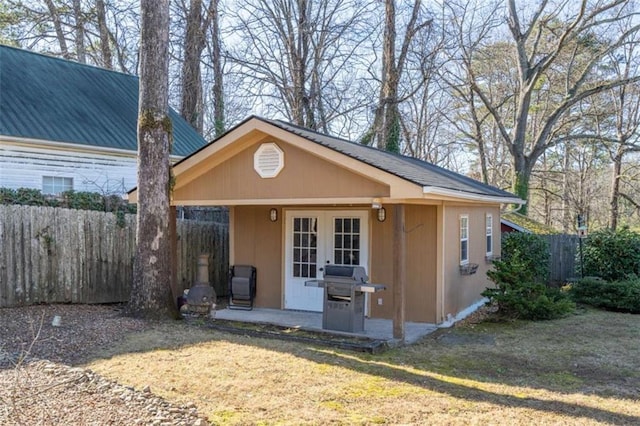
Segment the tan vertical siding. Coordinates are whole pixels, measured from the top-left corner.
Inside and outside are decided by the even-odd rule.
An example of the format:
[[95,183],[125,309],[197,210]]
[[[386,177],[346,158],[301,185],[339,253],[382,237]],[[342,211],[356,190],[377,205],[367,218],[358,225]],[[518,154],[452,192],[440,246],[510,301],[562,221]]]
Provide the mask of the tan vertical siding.
[[[406,320],[412,322],[436,322],[436,280],[437,250],[436,242],[437,220],[437,206],[406,205],[405,215],[406,251],[407,255],[406,292]],[[372,317],[392,318],[392,312],[393,300],[392,296],[393,276],[392,254],[393,228],[393,209],[387,207],[387,220],[381,224],[374,217],[372,221],[371,280],[376,283],[386,284],[389,288],[384,292],[372,294]],[[382,298],[383,305],[377,305],[378,298]]]
[[[455,315],[481,298],[480,293],[491,284],[486,277],[486,271],[492,266],[485,259],[485,213],[491,213],[493,217],[494,241],[494,255],[500,256],[499,210],[498,206],[442,206],[444,249],[442,253],[443,275],[444,309],[439,313],[440,296],[437,290],[438,264],[438,206],[406,205],[405,231],[407,235],[406,321],[436,323],[446,319],[447,314]],[[282,308],[283,275],[283,211],[278,207],[278,221],[274,223],[269,221],[270,206],[235,206],[232,210],[234,263],[255,265],[258,272],[258,287],[256,305],[261,307]],[[381,223],[377,221],[375,211],[371,211],[370,260],[369,281],[387,285],[387,291],[372,294],[370,316],[378,318],[392,318],[393,299],[392,294],[393,282],[392,247],[393,209],[387,207],[387,220]],[[469,262],[480,265],[474,275],[461,275],[459,268],[459,218],[460,214],[469,214]],[[382,299],[382,305],[378,305],[378,299]]]
[[268,199],[288,199],[318,197],[327,198],[360,197],[383,197],[389,195],[389,186],[379,183],[347,170],[340,166],[320,159],[312,154],[285,142],[275,141],[284,153],[284,168],[275,178],[261,178],[254,169],[254,154],[260,144],[253,145],[213,168],[186,185],[178,188],[174,191],[174,203],[179,205],[181,200],[245,200]]
[[[499,206],[445,206],[445,272],[444,316],[450,314],[454,316],[459,312],[468,307],[482,298],[480,293],[491,284],[486,275],[487,270],[491,268],[491,263],[485,259],[486,251],[485,215],[488,213],[492,214],[493,224],[493,256],[500,256],[500,215]],[[459,217],[466,214],[469,218],[469,263],[478,264],[477,273],[470,275],[464,275],[460,273],[459,249]]]
[[266,308],[273,308],[280,309],[282,305],[282,237],[284,220],[282,210],[278,208],[278,219],[275,223],[269,220],[270,206],[237,206],[232,209],[233,221],[233,256],[235,264],[248,264],[256,267],[257,275],[256,306]]

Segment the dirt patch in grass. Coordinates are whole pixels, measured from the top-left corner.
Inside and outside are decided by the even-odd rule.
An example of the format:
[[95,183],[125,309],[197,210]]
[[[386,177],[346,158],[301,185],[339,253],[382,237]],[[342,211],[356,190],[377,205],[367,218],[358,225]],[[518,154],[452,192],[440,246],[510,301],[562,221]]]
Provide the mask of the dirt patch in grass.
[[94,354],[95,359],[88,366],[103,375],[138,389],[148,386],[154,393],[177,404],[194,403],[200,413],[216,424],[513,424],[640,424],[640,347],[640,316],[586,310],[583,314],[552,322],[470,323],[429,336],[416,345],[389,350],[381,354],[360,353],[321,346],[311,342],[268,339],[246,334],[235,334],[179,322],[158,324],[148,331],[130,334],[107,349]]

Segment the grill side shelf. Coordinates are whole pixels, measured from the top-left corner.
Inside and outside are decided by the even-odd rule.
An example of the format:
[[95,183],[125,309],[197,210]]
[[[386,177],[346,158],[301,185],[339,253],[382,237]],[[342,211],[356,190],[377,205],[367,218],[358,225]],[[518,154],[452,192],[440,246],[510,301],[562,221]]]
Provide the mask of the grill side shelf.
[[380,284],[376,284],[368,283],[366,284],[361,284],[356,286],[356,291],[359,291],[369,293],[374,293],[386,290],[386,285]]
[[308,280],[303,284],[307,287],[325,288],[325,281],[323,280]]

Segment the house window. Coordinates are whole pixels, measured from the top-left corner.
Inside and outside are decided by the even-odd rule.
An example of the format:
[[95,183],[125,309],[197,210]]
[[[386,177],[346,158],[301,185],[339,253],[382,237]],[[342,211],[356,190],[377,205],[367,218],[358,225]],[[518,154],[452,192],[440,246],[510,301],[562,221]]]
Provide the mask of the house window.
[[493,225],[492,214],[486,214],[486,255],[490,257],[493,253]]
[[468,215],[464,215],[460,217],[460,264],[467,264],[469,261],[469,246],[468,241],[469,237],[468,232],[469,231],[468,226]]
[[73,178],[68,177],[48,176],[43,176],[42,192],[45,194],[54,195],[58,195],[63,192],[73,190]]

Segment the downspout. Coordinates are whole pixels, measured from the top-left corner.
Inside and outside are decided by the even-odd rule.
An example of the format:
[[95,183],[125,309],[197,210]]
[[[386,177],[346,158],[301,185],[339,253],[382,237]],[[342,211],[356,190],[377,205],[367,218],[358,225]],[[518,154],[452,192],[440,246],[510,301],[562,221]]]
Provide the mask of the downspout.
[[[518,207],[512,210],[504,210],[503,213],[507,214],[514,213],[518,213],[522,207],[527,203],[525,202],[520,204],[519,203]],[[502,208],[501,211],[502,213]]]

